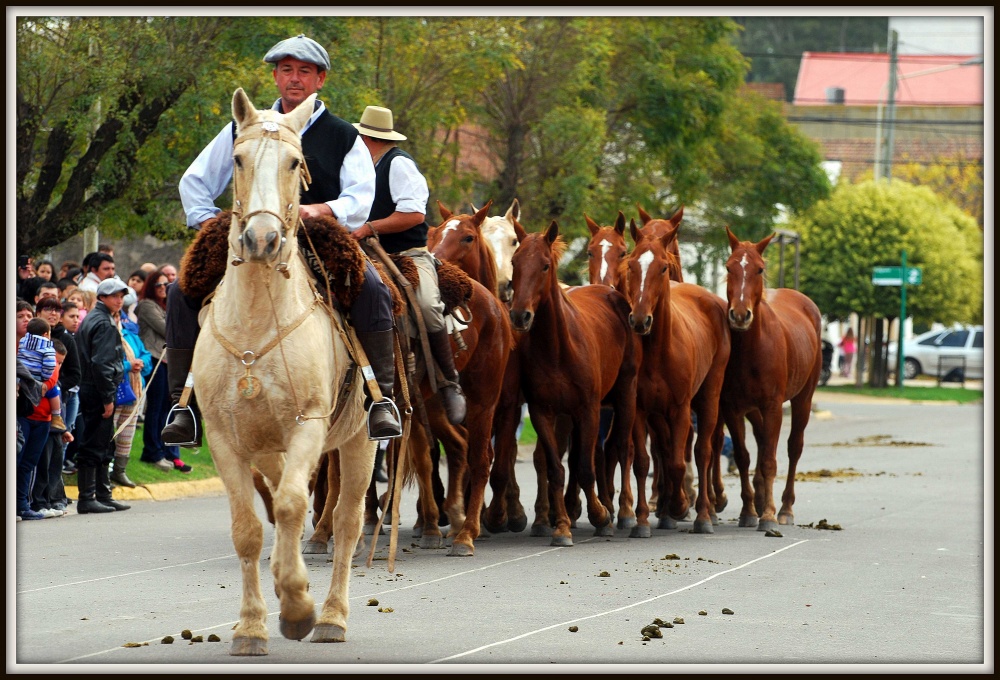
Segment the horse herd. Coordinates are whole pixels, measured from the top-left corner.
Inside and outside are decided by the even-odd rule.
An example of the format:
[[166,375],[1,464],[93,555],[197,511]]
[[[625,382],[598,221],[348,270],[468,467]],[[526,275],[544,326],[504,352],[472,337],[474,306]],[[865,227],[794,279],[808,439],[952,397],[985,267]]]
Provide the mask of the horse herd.
[[[765,290],[764,252],[770,240],[741,241],[729,231],[727,300],[681,278],[677,241],[683,210],[666,219],[653,218],[639,207],[640,226],[630,219],[631,252],[625,239],[626,221],[621,212],[613,226],[601,226],[587,216],[591,284],[565,287],[558,279],[559,260],[566,247],[556,222],[529,234],[520,223],[520,207],[516,199],[503,216],[489,216],[490,203],[470,214],[455,214],[439,203],[442,222],[429,232],[428,249],[467,273],[473,284],[456,359],[469,408],[464,426],[450,426],[435,396],[422,384],[428,427],[412,426],[405,458],[419,485],[417,533],[425,546],[441,545],[440,511],[448,515],[453,555],[471,556],[482,526],[491,532],[522,531],[528,526],[514,470],[522,405],[526,403],[538,438],[533,461],[539,483],[531,534],[550,536],[554,545],[572,545],[572,532],[585,500],[588,520],[600,535],[612,535],[616,527],[637,538],[651,537],[650,504],[654,497],[657,528],[672,528],[695,506],[694,532],[709,533],[726,503],[719,462],[725,425],[731,434],[742,486],[739,525],[765,530],[793,522],[794,476],[822,364],[819,311],[809,299],[794,290]],[[193,364],[210,449],[230,500],[233,539],[243,572],[242,602],[231,655],[267,655],[266,613],[258,568],[264,533],[253,507],[255,469],[264,482],[275,539],[270,563],[280,607],[280,630],[285,637],[324,643],[346,639],[350,562],[364,530],[379,533],[372,475],[375,445],[366,438],[361,380],[351,380],[350,333],[321,297],[296,248],[299,183],[309,180],[297,135],[312,109],[312,97],[288,115],[254,108],[240,88],[234,95],[235,142],[234,213],[228,240],[242,255],[230,262],[211,307],[211,332],[201,332]],[[317,618],[300,545],[312,485],[318,520],[307,546],[322,553],[333,536],[333,572],[328,595]],[[788,477],[778,512],[772,494],[783,403],[791,400]],[[448,464],[447,490],[438,506],[431,452],[434,438],[444,447]],[[759,453],[751,486],[744,420],[751,424]],[[685,477],[690,450],[699,481],[696,499]],[[239,385],[253,381],[264,386],[249,396]],[[646,484],[651,461],[655,480],[648,500]]]

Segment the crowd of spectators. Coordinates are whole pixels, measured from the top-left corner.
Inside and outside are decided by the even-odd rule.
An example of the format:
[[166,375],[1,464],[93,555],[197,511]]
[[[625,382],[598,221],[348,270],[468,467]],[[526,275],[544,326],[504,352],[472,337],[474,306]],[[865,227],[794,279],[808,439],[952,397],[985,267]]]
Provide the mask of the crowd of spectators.
[[[57,271],[52,261],[17,257],[16,308],[16,454],[17,521],[62,517],[76,504],[78,513],[109,513],[130,508],[111,496],[112,486],[135,487],[126,471],[138,425],[142,424],[142,454],[139,461],[165,475],[192,471],[180,457],[178,447],[165,446],[160,435],[170,408],[165,352],[166,292],[177,276],[176,265],[145,263],[123,280],[116,270],[113,249],[103,245],[80,262],[64,261]],[[65,484],[75,484],[79,490],[78,499],[67,498]],[[127,382],[135,399],[120,396],[122,382]]]

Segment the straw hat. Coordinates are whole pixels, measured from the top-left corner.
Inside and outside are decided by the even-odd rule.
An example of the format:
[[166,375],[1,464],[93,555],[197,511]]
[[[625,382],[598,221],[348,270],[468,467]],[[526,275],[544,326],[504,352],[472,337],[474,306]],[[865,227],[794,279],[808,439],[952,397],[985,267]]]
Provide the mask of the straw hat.
[[367,106],[361,117],[361,122],[353,125],[361,134],[375,138],[393,141],[398,141],[408,139],[403,135],[393,131],[393,117],[390,109],[378,106]]

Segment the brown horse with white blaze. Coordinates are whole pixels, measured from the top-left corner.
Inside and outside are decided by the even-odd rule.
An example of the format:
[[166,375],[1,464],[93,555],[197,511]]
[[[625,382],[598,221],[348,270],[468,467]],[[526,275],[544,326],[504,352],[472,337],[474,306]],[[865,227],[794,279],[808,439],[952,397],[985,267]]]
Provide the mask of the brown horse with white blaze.
[[[552,536],[552,545],[573,545],[569,519],[563,496],[564,472],[555,434],[555,416],[566,413],[573,422],[571,460],[576,460],[578,480],[587,497],[588,519],[600,535],[613,535],[611,499],[603,475],[596,475],[594,458],[602,402],[614,409],[614,420],[609,439],[608,454],[629,461],[630,434],[634,417],[638,342],[627,326],[628,303],[622,294],[604,285],[587,285],[564,290],[557,277],[558,260],[565,247],[554,220],[544,232],[526,234],[513,257],[513,295],[510,314],[513,328],[521,333],[516,350],[521,390],[529,407],[531,418],[546,455],[549,496],[554,505],[555,525]],[[517,420],[513,413],[497,413],[497,446],[511,445]],[[505,473],[499,466],[500,451],[494,472]]]
[[[713,495],[710,490],[712,467],[721,438],[716,442],[720,395],[730,354],[730,341],[724,300],[699,286],[671,281],[670,270],[675,262],[670,250],[677,237],[680,216],[675,219],[650,222],[645,229],[655,236],[648,236],[631,221],[630,232],[636,244],[627,261],[625,285],[631,304],[630,325],[642,338],[642,360],[637,389],[636,421],[647,425],[652,435],[655,451],[662,456],[658,510],[661,528],[675,528],[677,519],[685,518],[689,501],[684,483],[692,410],[697,416],[698,435],[694,451],[699,478],[694,533],[713,533]],[[636,480],[644,481],[648,468],[644,432],[636,429]],[[635,536],[649,537],[648,508],[640,483]]]
[[[740,240],[726,227],[732,253],[726,262],[727,273],[728,320],[731,329],[732,347],[721,403],[724,418],[733,440],[735,461],[740,470],[743,505],[738,525],[765,531],[793,523],[794,479],[804,444],[804,431],[809,421],[813,398],[822,366],[820,311],[811,299],[794,289],[765,289],[765,264],[763,254],[774,234],[756,243]],[[785,401],[791,401],[791,430],[788,441],[789,469],[780,512],[775,516],[773,485],[777,467],[777,449]],[[757,445],[757,463],[752,489],[749,480],[749,453],[745,446],[745,418],[750,420]]]

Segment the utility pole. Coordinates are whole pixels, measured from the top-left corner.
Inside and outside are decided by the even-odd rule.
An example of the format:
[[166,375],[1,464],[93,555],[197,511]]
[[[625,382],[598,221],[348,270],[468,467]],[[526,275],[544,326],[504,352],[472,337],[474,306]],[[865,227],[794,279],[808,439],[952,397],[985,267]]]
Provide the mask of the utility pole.
[[898,57],[898,31],[892,30],[889,37],[889,71],[887,101],[885,112],[885,140],[881,144],[881,156],[879,166],[880,171],[876,178],[890,180],[894,150],[894,131],[896,119],[896,100]]

